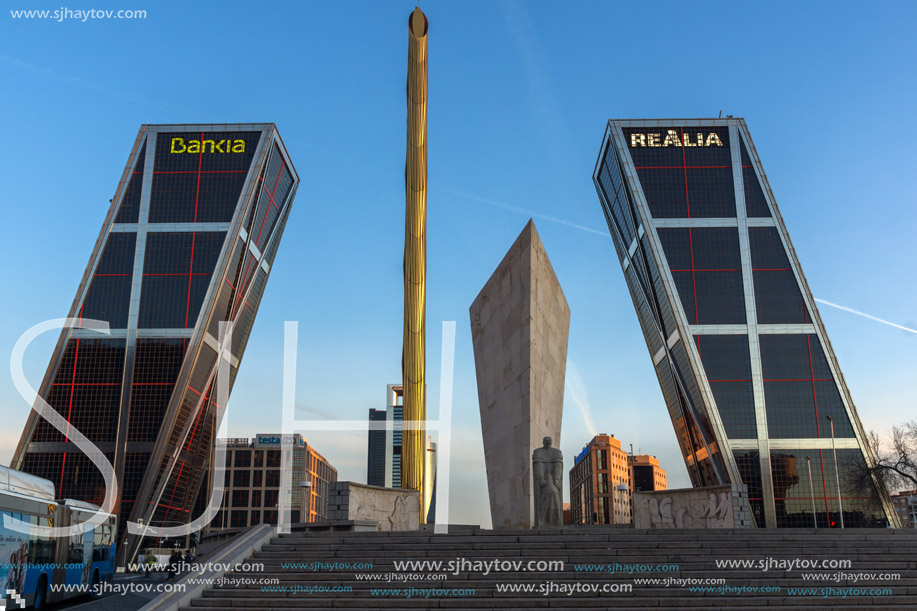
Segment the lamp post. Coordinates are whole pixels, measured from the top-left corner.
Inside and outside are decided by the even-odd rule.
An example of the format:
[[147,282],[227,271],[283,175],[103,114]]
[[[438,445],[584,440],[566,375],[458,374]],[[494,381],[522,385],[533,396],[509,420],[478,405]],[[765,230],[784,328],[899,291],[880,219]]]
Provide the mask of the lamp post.
[[814,486],[812,476],[811,461],[811,457],[806,456],[810,489],[810,495],[812,503],[813,513],[813,527],[817,529],[816,507],[815,503]]
[[839,472],[836,449],[833,421],[832,416],[826,416],[830,424],[833,454],[837,489],[837,493],[839,506],[840,523],[842,530],[844,527],[844,520],[842,500],[841,490],[839,478]]
[[621,503],[621,507],[622,523],[626,523],[624,520],[624,501],[627,497],[627,494],[629,490],[628,486],[624,482],[622,476],[619,480],[619,485],[615,488],[620,494],[622,499]]
[[309,519],[311,516],[309,511],[310,503],[311,486],[312,486],[311,482],[307,480],[304,480],[299,483],[303,493],[301,514],[300,518],[302,523],[306,523],[310,521]]

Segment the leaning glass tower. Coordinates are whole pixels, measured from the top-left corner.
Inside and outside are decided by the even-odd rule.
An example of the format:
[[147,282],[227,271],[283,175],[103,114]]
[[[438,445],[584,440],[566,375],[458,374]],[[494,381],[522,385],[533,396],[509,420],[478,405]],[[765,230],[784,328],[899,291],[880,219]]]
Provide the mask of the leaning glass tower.
[[593,178],[693,486],[700,487],[741,481],[747,485],[753,514],[758,527],[838,527],[842,512],[845,526],[880,527],[898,523],[884,488],[858,476],[873,460],[862,426],[744,120],[729,118],[685,120],[611,120],[608,124]]
[[99,503],[106,493],[101,473],[70,439],[76,429],[101,450],[113,466],[120,487],[115,510],[119,516],[119,565],[134,557],[141,538],[123,533],[128,520],[156,526],[187,524],[210,463],[218,412],[216,378],[220,345],[220,321],[233,322],[229,362],[229,386],[235,380],[299,181],[276,127],[271,123],[216,125],[142,125],[72,303],[70,318],[103,320],[110,328],[106,336],[77,324],[62,331],[38,394],[68,422],[64,431],[58,431],[32,410],[13,458],[13,467],[54,481],[59,497]]

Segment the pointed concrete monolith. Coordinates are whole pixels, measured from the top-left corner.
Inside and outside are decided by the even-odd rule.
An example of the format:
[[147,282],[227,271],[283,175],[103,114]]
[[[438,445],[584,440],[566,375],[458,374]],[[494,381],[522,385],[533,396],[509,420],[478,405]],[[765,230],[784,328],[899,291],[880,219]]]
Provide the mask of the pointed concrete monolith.
[[551,437],[558,448],[560,444],[563,398],[570,310],[534,224],[531,219],[470,307],[470,315],[492,522],[495,529],[531,528],[534,524],[534,500],[531,465],[532,451],[542,446],[543,437]]

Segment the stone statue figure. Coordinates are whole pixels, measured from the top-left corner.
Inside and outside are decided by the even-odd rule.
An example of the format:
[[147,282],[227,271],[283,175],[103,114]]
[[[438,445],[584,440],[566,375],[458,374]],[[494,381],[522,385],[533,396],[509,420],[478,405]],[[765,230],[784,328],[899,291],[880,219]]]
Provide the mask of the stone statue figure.
[[543,437],[543,447],[535,449],[532,455],[535,505],[535,527],[561,527],[563,511],[562,500],[563,455],[560,450],[552,447],[552,437]]

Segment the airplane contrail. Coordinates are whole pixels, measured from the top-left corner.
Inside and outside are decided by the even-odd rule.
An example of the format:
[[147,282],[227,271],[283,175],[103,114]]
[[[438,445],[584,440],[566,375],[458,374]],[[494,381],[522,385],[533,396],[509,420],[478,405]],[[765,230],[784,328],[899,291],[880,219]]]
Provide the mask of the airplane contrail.
[[565,389],[569,392],[570,397],[580,410],[583,420],[590,435],[594,436],[597,434],[595,425],[592,416],[591,409],[585,384],[584,384],[577,368],[573,362],[568,359],[567,366],[567,372]]
[[529,216],[556,223],[580,230],[610,238],[608,231],[600,231],[592,228],[554,217],[515,206],[506,203],[488,199],[471,194],[462,192],[447,188],[439,187],[440,190],[462,197]]
[[[446,188],[442,188],[442,190],[459,196],[533,217],[556,223],[583,231],[607,237],[611,237],[607,232],[601,231],[554,217],[546,215],[509,204]],[[911,333],[917,334],[917,330],[885,320],[849,307],[841,305],[819,298],[815,298],[816,302],[848,312]]]
[[819,298],[815,298],[815,301],[838,309],[864,317],[911,333],[917,334],[917,330],[891,322],[871,315],[846,306],[833,303]]

